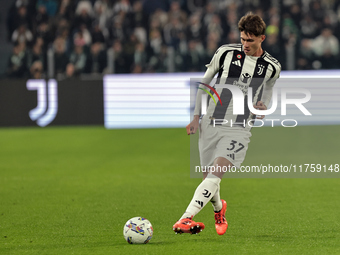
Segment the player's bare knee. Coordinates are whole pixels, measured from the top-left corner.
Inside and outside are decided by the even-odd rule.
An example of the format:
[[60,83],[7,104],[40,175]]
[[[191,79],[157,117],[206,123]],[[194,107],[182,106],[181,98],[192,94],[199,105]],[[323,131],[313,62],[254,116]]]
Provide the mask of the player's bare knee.
[[219,166],[224,167],[222,166],[228,167],[232,167],[233,165],[229,160],[223,157],[217,157],[214,161],[214,165],[215,167]]
[[229,171],[227,170],[230,169],[233,165],[229,160],[223,157],[217,157],[214,161],[213,167],[211,168],[215,171],[210,171],[210,173],[220,178],[222,178],[225,173]]

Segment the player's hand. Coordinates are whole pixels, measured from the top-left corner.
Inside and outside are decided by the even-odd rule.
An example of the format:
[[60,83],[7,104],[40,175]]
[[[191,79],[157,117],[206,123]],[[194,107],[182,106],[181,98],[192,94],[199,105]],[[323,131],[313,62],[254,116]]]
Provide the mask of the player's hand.
[[193,121],[189,124],[186,126],[187,133],[188,135],[193,134],[195,134],[199,126],[199,116],[197,115],[195,115]]
[[[258,110],[267,110],[267,108],[265,104],[261,101],[258,101],[256,105],[254,105],[254,108]],[[258,119],[262,119],[266,116],[264,115],[257,115],[256,119],[257,118]]]

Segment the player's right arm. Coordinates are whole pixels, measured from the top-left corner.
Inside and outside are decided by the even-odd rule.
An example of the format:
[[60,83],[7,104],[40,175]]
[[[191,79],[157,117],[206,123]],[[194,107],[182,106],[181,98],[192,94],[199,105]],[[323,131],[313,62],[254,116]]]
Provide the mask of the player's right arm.
[[[205,93],[202,89],[198,89],[196,96],[196,101],[194,113],[194,117],[192,121],[186,127],[188,135],[193,134],[195,134],[199,126],[199,121],[201,114],[202,94]],[[222,45],[215,53],[210,63],[206,65],[207,69],[204,75],[203,79],[204,83],[205,83],[209,84],[216,74],[220,68],[219,63],[219,61],[222,50],[219,50],[223,47]],[[205,86],[201,84],[201,85],[198,86],[201,88],[205,88]]]

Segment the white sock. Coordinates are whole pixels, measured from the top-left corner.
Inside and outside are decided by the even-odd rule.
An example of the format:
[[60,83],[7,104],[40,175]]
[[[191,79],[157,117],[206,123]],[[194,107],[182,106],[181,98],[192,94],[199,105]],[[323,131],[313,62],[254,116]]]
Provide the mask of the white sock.
[[200,184],[197,188],[191,201],[185,212],[180,219],[193,217],[194,216],[208,203],[216,192],[220,183],[221,179],[211,174],[208,174],[208,175]]
[[215,212],[217,212],[221,210],[222,208],[222,203],[220,197],[220,185],[218,185],[218,187],[214,195],[210,201],[212,204]]

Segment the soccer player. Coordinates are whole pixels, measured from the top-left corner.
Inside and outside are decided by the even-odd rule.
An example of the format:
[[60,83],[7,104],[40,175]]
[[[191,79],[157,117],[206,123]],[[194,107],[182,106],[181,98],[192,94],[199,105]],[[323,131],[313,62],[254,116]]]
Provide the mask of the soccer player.
[[[248,13],[239,20],[238,27],[240,32],[241,44],[230,44],[221,46],[216,52],[207,67],[204,77],[205,84],[201,83],[200,88],[206,88],[218,72],[216,83],[237,86],[244,94],[244,114],[233,115],[233,106],[237,102],[232,97],[231,89],[216,87],[209,92],[217,91],[214,95],[217,105],[209,97],[206,113],[200,121],[201,113],[201,101],[203,90],[199,89],[197,93],[193,121],[187,126],[188,134],[195,134],[198,129],[200,130],[199,141],[199,147],[201,166],[210,166],[214,171],[204,174],[204,179],[198,186],[191,201],[182,217],[173,225],[173,230],[177,233],[186,233],[197,234],[206,227],[203,223],[191,220],[209,201],[212,203],[215,214],[215,227],[218,234],[222,235],[226,232],[228,225],[225,216],[227,205],[226,201],[220,198],[220,182],[225,171],[215,171],[219,169],[229,169],[233,166],[239,168],[245,157],[251,135],[250,131],[256,115],[251,112],[247,105],[248,97],[252,100],[254,108],[258,110],[266,110],[272,96],[272,90],[281,70],[281,64],[267,52],[262,49],[262,43],[265,39],[265,33],[266,25],[260,16]],[[252,95],[248,94],[248,87],[252,87]],[[256,117],[262,119],[264,115]],[[219,94],[221,102],[217,99]]]

